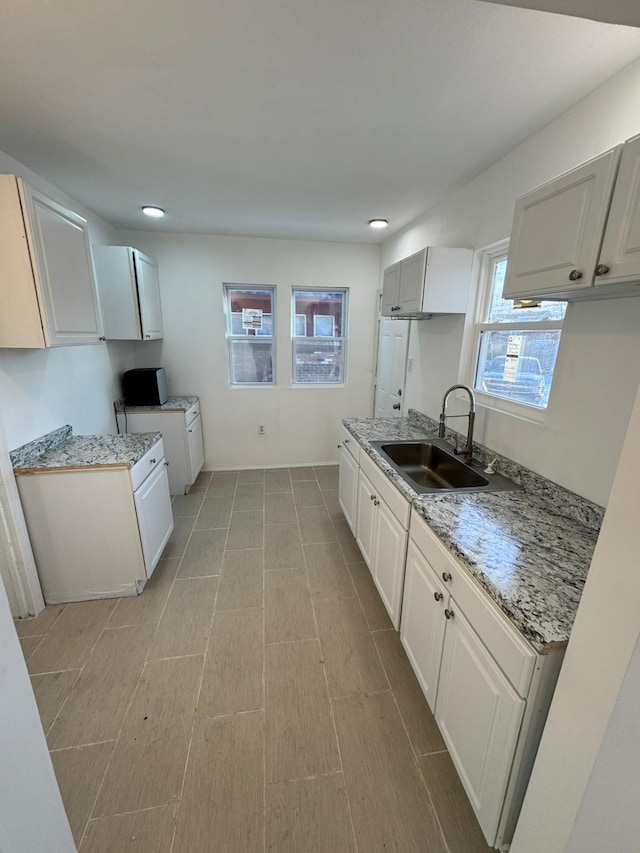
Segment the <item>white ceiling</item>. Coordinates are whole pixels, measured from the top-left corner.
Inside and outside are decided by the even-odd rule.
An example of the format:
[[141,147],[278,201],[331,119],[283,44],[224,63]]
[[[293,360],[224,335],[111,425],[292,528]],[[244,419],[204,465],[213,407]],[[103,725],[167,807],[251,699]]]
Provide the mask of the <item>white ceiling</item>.
[[[387,217],[394,231],[459,187],[640,54],[639,30],[469,0],[232,0],[117,0],[85,4],[72,0],[3,0],[0,22],[0,147],[118,227],[373,242],[383,239],[365,224],[371,217]],[[144,202],[167,208],[166,220],[151,223],[138,210]]]
[[485,0],[485,2],[492,2],[521,7],[587,18],[594,20],[640,27],[640,5],[637,0],[583,0]]

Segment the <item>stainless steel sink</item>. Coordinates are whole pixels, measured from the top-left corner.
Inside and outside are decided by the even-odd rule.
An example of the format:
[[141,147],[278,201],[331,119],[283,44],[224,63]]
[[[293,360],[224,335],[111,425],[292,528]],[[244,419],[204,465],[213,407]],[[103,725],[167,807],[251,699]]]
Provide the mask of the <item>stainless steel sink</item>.
[[450,491],[481,491],[516,490],[521,488],[511,481],[499,475],[488,475],[480,468],[462,461],[445,441],[440,439],[431,439],[420,441],[372,441],[371,445],[377,449],[383,457],[417,493],[434,493]]

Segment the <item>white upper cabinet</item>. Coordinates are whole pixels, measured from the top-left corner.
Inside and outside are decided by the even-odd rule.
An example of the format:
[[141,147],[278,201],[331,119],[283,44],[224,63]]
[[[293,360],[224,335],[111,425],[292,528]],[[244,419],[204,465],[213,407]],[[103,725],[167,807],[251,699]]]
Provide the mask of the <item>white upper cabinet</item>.
[[149,340],[163,337],[162,317],[157,266],[153,260],[132,247],[120,246],[95,246],[94,253],[99,296],[106,339],[135,340]]
[[385,269],[383,281],[382,315],[394,317],[419,317],[430,314],[466,313],[467,307],[473,250],[441,247],[428,247]]
[[3,254],[0,269],[0,291],[3,295],[3,306],[0,315],[0,347],[35,348],[98,343],[101,339],[101,330],[87,222],[83,218],[29,187],[15,175],[0,175],[0,246]]
[[595,270],[596,286],[631,282],[640,283],[640,135],[628,141],[624,148],[598,265]]

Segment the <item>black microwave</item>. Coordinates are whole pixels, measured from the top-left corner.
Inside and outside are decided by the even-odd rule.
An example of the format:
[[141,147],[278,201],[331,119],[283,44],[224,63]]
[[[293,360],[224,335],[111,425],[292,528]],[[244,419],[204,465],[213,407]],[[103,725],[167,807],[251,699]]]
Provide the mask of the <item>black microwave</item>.
[[127,371],[122,376],[122,387],[125,406],[134,406],[139,405],[146,406],[161,405],[167,401],[168,396],[165,371],[163,367],[154,368],[140,368]]

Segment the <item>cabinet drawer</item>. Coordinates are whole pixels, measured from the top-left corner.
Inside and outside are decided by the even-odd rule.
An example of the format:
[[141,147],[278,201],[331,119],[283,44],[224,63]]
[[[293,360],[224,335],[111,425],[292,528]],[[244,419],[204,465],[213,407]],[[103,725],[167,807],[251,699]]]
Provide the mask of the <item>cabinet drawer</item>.
[[192,422],[200,413],[200,406],[199,402],[194,404],[186,411],[185,416],[185,422],[188,427]]
[[361,470],[365,473],[379,497],[383,499],[405,530],[409,528],[410,510],[410,504],[390,482],[387,477],[377,466],[369,456],[363,452],[360,459]]
[[519,695],[526,697],[528,692],[536,661],[536,654],[532,648],[511,624],[495,603],[462,565],[454,558],[422,519],[414,511],[411,516],[410,537],[436,573],[439,579],[445,574],[452,577],[444,583],[451,596],[450,609],[455,613],[457,606],[461,609],[489,652]]
[[342,425],[341,429],[340,440],[342,446],[346,448],[357,463],[359,462],[360,452],[360,446],[358,442],[346,428]]
[[164,450],[161,438],[158,442],[153,445],[150,449],[130,470],[130,477],[133,490],[136,491],[160,463],[164,464]]

